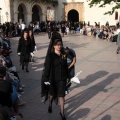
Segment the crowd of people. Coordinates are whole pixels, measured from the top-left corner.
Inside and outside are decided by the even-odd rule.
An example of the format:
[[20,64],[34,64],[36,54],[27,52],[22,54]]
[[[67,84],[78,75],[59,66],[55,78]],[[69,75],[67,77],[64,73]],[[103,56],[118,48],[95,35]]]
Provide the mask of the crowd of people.
[[19,76],[16,70],[16,65],[15,67],[10,56],[11,52],[12,54],[11,47],[11,43],[9,37],[6,37],[3,32],[2,34],[1,32],[0,37],[0,120],[7,120],[11,119],[16,118],[16,120],[21,120],[22,116],[23,115],[19,113],[19,106],[24,104],[20,96],[20,93],[23,92],[23,87],[25,86],[21,85],[21,84]]
[[32,29],[33,31],[33,33],[39,34],[37,33],[43,32],[54,31],[54,28],[56,28],[60,30],[60,28],[62,33],[67,33],[72,30],[77,31],[75,30],[79,27],[79,23],[77,22],[65,22],[67,21],[55,22],[56,21],[52,22],[45,22],[43,21],[39,23],[37,22],[30,22],[28,26],[24,23],[26,22],[19,23],[19,22],[14,23],[10,22],[7,22],[3,24],[0,23],[0,32],[4,33],[6,37],[10,36],[9,37],[21,36],[22,32],[25,28]]
[[98,38],[104,40],[110,41],[113,42],[117,42],[117,36],[119,32],[120,27],[118,26],[109,26],[108,21],[106,25],[98,26],[100,25],[92,26],[87,26],[89,25],[83,26],[84,27],[80,30],[80,34],[81,33],[84,35],[92,36],[96,38]]
[[109,26],[109,25],[108,21],[105,26],[96,25],[91,27],[90,23],[88,24],[75,22],[71,23],[72,22],[61,21],[63,22],[41,22],[40,24],[31,22],[28,27],[27,27],[23,21],[20,25],[19,23],[14,23],[16,24],[10,23],[0,24],[0,99],[0,113],[1,120],[6,120],[10,118],[16,117],[22,117],[22,114],[19,114],[19,100],[20,102],[19,92],[23,90],[23,86],[21,85],[19,76],[16,70],[16,67],[14,66],[10,57],[11,52],[11,46],[9,37],[11,37],[20,36],[18,44],[17,52],[20,57],[20,65],[22,66],[22,70],[29,72],[28,65],[30,61],[34,60],[34,54],[37,48],[36,45],[35,41],[34,34],[38,34],[40,32],[46,32],[48,33],[48,37],[50,41],[46,55],[45,61],[44,63],[41,84],[41,97],[45,97],[45,101],[49,98],[48,112],[52,114],[52,107],[53,99],[58,99],[57,104],[59,101],[60,107],[60,115],[62,120],[66,120],[65,114],[64,111],[65,95],[68,94],[69,88],[71,85],[71,81],[70,83],[71,78],[75,76],[75,71],[76,55],[74,50],[68,47],[64,48],[64,43],[61,38],[70,33],[76,33],[76,30],[77,31],[84,35],[88,35],[102,39],[114,42],[114,41],[118,41],[119,43],[117,51],[117,54],[119,54],[120,46],[120,28],[115,26]]
[[0,120],[11,120],[15,119],[17,120],[21,120],[23,116],[21,115],[23,114],[19,113],[19,106],[23,105],[26,103],[22,101],[20,93],[23,92],[24,85],[21,85],[20,78],[17,72],[16,67],[13,63],[11,58],[10,56],[11,52],[12,54],[11,47],[10,37],[20,36],[17,52],[20,57],[20,66],[21,64],[23,71],[24,69],[24,65],[26,68],[26,72],[29,72],[28,68],[28,64],[29,62],[34,60],[34,49],[36,49],[36,46],[33,34],[33,30],[29,28],[29,32],[26,28],[25,25],[22,24],[20,30],[19,28],[19,24],[14,24],[10,22],[11,23],[0,24]]

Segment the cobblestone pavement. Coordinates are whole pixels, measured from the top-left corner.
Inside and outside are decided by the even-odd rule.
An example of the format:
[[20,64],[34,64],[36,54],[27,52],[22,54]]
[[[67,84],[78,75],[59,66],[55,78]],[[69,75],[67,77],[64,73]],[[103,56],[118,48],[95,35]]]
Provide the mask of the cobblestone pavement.
[[[77,56],[76,69],[76,73],[81,70],[83,71],[79,77],[81,84],[77,84],[73,83],[71,89],[70,93],[64,98],[66,99],[65,106],[65,111],[67,120],[120,120],[120,55],[116,54],[116,47],[117,49],[116,43],[112,43],[107,41],[99,40],[99,39],[87,36],[83,36],[78,33],[76,34],[71,34],[67,36],[63,37],[64,46],[67,46],[74,49],[76,52]],[[59,105],[53,104],[53,113],[51,114],[47,113],[48,105],[48,101],[45,105],[43,102],[40,95],[41,74],[43,67],[44,60],[46,53],[48,47],[49,41],[47,34],[42,33],[35,36],[36,41],[37,45],[38,51],[35,55],[35,63],[30,63],[29,68],[30,72],[28,73],[22,70],[19,64],[19,58],[17,55],[17,48],[18,38],[14,38],[11,40],[13,53],[11,55],[14,64],[17,68],[21,81],[21,83],[25,85],[24,93],[22,96],[23,100],[27,103],[25,105],[20,107],[20,111],[23,115],[25,120],[61,120],[59,113]]]

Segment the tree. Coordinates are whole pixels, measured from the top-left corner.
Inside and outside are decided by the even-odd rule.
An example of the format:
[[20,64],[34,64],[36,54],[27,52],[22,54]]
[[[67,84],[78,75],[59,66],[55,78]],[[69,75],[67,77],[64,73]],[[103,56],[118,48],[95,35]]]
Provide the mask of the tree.
[[104,14],[108,14],[112,15],[115,11],[116,9],[120,9],[120,0],[89,0],[87,1],[91,3],[89,3],[90,7],[93,7],[95,5],[99,5],[99,7],[104,7],[108,4],[109,5],[115,3],[115,4],[111,9],[111,10],[104,13]]

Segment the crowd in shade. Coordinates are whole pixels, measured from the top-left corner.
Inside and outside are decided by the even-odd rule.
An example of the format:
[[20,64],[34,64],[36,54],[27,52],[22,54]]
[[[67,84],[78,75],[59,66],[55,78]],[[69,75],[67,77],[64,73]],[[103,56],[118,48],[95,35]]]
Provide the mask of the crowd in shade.
[[0,34],[0,120],[11,120],[16,118],[16,120],[20,120],[22,119],[22,115],[23,114],[19,113],[19,106],[26,104],[22,101],[20,94],[20,93],[24,91],[23,88],[26,86],[22,85],[21,86],[20,78],[17,72],[16,67],[14,65],[10,56],[12,54],[11,47],[11,43],[9,37],[7,36],[2,32]]

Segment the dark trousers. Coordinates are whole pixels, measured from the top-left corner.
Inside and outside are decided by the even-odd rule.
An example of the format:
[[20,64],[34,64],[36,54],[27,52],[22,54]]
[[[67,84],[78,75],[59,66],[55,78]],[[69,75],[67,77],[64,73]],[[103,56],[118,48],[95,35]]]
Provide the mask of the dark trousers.
[[51,32],[48,32],[48,38],[51,39]]

